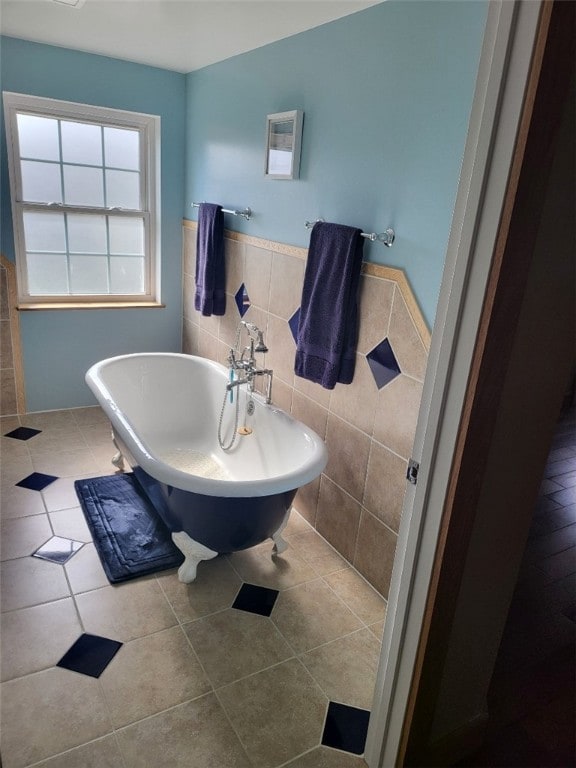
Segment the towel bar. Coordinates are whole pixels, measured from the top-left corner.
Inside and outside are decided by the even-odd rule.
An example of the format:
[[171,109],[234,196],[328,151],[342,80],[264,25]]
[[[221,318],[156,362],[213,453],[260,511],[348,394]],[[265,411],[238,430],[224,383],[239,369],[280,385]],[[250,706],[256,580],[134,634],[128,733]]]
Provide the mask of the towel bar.
[[[395,239],[395,232],[392,228],[388,228],[382,233],[374,233],[376,232],[369,233],[361,232],[361,236],[373,242],[376,241],[380,242],[386,246],[391,247]],[[322,222],[325,220],[320,218],[313,222],[309,221],[304,222],[307,229],[311,229],[316,222]]]
[[[231,214],[236,216],[240,216],[248,220],[249,220],[252,214],[251,208],[247,207],[242,210],[235,210],[222,208],[222,212],[227,214]],[[190,207],[196,208],[200,208],[200,203],[193,202]]]

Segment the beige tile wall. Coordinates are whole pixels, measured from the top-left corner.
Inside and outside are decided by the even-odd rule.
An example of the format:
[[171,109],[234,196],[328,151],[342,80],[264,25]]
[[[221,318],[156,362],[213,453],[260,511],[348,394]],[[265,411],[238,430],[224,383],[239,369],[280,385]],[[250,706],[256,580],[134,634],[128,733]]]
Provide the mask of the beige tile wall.
[[15,265],[0,254],[0,415],[4,416],[25,413],[25,404],[18,315],[16,308]]
[[[262,328],[269,351],[261,363],[274,370],[273,401],[315,430],[326,442],[330,459],[322,476],[298,491],[294,506],[383,596],[387,598],[406,481],[405,472],[412,447],[430,338],[401,272],[365,264],[360,284],[360,321],[356,371],[352,385],[337,385],[332,392],[293,374],[295,344],[287,321],[300,305],[306,250],[231,233],[226,240],[226,275],[227,309],[223,317],[202,317],[193,308],[196,230],[194,222],[184,222],[183,284],[184,288],[183,352],[209,357],[224,363],[241,319],[233,296],[244,282],[252,304],[244,317]],[[366,360],[366,354],[388,336],[403,373],[379,391]]]

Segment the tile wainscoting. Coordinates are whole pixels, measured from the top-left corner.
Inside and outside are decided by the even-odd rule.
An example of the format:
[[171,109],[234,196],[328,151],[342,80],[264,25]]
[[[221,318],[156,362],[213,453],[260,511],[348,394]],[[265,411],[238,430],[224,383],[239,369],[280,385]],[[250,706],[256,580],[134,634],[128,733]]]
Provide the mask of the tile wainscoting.
[[[388,593],[406,482],[406,468],[412,447],[431,337],[402,271],[367,263],[363,264],[359,301],[359,333],[356,370],[352,385],[339,384],[331,392],[294,374],[295,343],[289,321],[299,309],[307,251],[300,248],[227,231],[225,244],[227,305],[225,315],[205,317],[194,311],[196,222],[183,221],[183,350],[225,363],[230,347],[234,345],[239,320],[247,319],[263,329],[268,350],[261,363],[274,371],[273,402],[315,430],[326,442],[330,458],[322,476],[299,490],[294,504],[299,513],[386,598]],[[378,376],[378,353],[372,354],[387,339],[386,350],[392,350],[399,373],[382,386],[382,378]],[[242,319],[236,298],[243,285],[249,298],[249,306]],[[370,365],[370,359],[376,357],[376,365]]]
[[25,413],[26,409],[25,402],[22,361],[21,354],[18,312],[16,308],[17,302],[15,264],[0,254],[0,388],[0,415],[5,416]]

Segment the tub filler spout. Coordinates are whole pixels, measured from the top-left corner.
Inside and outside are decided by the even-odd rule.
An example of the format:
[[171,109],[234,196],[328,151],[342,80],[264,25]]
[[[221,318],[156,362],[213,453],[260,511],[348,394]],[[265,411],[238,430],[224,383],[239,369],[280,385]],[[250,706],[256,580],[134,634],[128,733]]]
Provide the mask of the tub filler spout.
[[247,383],[250,394],[254,391],[254,378],[260,376],[267,376],[267,381],[265,401],[267,405],[270,405],[272,401],[272,391],[273,371],[270,369],[255,369],[247,371],[245,377],[231,379],[226,386],[226,392],[229,393],[234,389]]

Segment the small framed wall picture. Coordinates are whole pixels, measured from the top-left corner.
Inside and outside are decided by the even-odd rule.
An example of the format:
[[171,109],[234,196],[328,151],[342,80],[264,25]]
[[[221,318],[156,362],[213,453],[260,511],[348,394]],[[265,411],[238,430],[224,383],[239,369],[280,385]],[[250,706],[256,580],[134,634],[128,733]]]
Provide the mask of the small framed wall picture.
[[303,113],[300,109],[268,115],[266,121],[266,140],[265,177],[273,179],[297,179],[299,175],[301,144],[303,120]]

